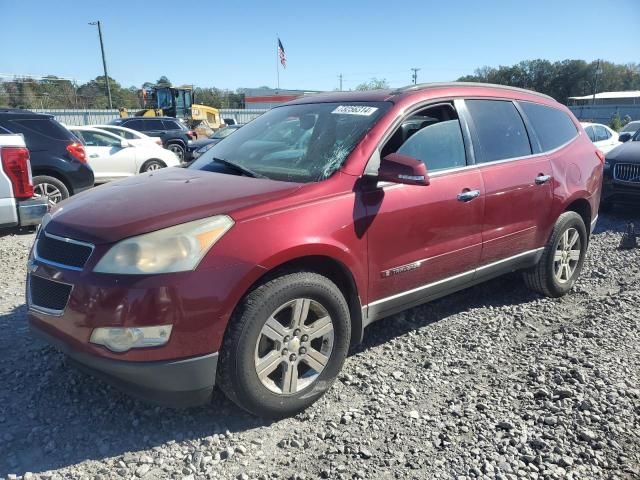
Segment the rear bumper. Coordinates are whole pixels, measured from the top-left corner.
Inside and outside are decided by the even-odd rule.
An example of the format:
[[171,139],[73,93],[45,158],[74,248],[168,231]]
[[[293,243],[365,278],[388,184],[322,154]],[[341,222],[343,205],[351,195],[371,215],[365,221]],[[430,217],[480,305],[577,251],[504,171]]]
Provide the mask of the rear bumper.
[[42,217],[48,212],[48,203],[46,199],[36,199],[17,201],[13,198],[0,199],[0,226],[5,227],[14,227],[19,226],[23,227],[37,225],[41,222]]
[[33,199],[31,200],[18,201],[17,205],[19,224],[21,226],[31,226],[40,224],[42,217],[48,212],[48,203],[47,199]]
[[108,359],[73,350],[64,342],[47,332],[34,322],[30,320],[30,328],[34,336],[53,346],[67,355],[78,368],[109,383],[128,394],[159,405],[181,408],[206,404],[211,398],[215,382],[218,357],[218,353],[178,360],[139,362]]

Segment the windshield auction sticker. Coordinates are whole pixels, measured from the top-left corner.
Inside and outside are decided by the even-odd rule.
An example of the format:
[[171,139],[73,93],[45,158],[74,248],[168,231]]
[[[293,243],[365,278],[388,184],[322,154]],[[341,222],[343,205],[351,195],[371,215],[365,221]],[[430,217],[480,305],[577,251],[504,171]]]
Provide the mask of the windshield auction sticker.
[[373,114],[379,108],[375,107],[367,106],[345,105],[340,105],[330,113],[337,114],[343,114],[354,115],[369,116]]

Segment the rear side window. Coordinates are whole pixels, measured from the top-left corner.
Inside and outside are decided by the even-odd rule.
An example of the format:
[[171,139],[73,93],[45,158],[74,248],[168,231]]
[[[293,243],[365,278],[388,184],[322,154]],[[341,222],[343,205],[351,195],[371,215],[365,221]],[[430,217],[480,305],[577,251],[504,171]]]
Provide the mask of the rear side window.
[[182,127],[178,122],[165,120],[163,121],[164,125],[164,128],[170,130],[182,130]]
[[[541,145],[543,151],[549,151],[559,147],[565,144],[577,136],[578,130],[569,116],[564,112],[555,108],[528,102],[520,102],[521,107],[531,123],[536,133]],[[597,130],[594,137],[597,138]]]
[[51,118],[40,118],[36,119],[24,119],[14,120],[10,122],[10,129],[15,133],[22,133],[25,139],[26,145],[29,149],[36,150],[46,149],[50,145],[52,141],[57,142],[61,141],[68,142],[74,142],[76,140],[72,133],[59,123]]
[[593,128],[595,128],[596,136],[597,141],[603,141],[609,139],[611,135],[608,131],[607,129],[602,126],[598,125],[597,125]]
[[518,111],[511,101],[491,100],[466,100],[466,104],[474,124],[479,146],[476,158],[477,163],[483,163],[531,155],[532,151],[524,123]]
[[595,142],[596,140],[595,132],[594,131],[593,126],[587,126],[585,129],[585,131],[592,142]]

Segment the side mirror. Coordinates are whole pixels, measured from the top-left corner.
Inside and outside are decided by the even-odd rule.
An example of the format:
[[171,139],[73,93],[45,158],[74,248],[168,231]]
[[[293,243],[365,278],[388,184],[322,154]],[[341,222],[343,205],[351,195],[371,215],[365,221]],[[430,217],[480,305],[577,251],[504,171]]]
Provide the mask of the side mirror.
[[429,185],[429,180],[425,164],[421,161],[409,156],[396,153],[393,153],[386,156],[381,160],[378,172],[378,180],[383,181],[403,184],[424,186]]
[[123,139],[122,139],[120,143],[120,147],[122,148],[126,148],[131,146],[131,145],[127,140]]
[[632,136],[630,132],[627,132],[620,134],[618,140],[621,142],[626,142],[631,139]]

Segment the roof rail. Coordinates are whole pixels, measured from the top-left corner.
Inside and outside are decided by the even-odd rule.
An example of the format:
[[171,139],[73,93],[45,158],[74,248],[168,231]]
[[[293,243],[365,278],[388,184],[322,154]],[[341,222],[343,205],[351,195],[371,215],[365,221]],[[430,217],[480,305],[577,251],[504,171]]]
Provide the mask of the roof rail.
[[530,90],[504,85],[476,82],[436,82],[432,83],[426,83],[410,85],[396,89],[393,93],[398,94],[406,92],[421,90],[434,88],[451,87],[468,87],[491,88],[501,89],[537,95],[548,99],[555,100],[548,95]]

